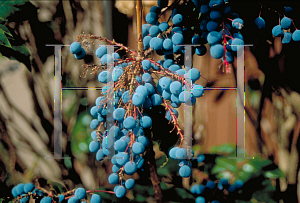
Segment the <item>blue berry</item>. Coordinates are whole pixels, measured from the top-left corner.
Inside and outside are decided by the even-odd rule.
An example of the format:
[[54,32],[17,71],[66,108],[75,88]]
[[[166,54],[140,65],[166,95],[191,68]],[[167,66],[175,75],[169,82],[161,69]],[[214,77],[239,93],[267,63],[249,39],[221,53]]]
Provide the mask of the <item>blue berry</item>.
[[183,16],[180,14],[176,14],[172,19],[173,24],[176,26],[180,25],[181,24],[183,20]]
[[96,119],[93,119],[90,124],[90,128],[95,129],[99,126],[100,122]]
[[160,95],[156,94],[153,94],[151,97],[151,101],[153,106],[158,106],[162,103],[162,99]]
[[149,70],[151,67],[151,62],[148,60],[143,60],[142,62],[142,66],[144,70]]
[[[221,44],[218,44],[211,46],[210,53],[212,57],[216,59],[220,59],[224,54],[224,49],[222,45]],[[232,46],[231,48],[233,48]]]
[[101,203],[102,201],[102,200],[101,196],[97,194],[94,194],[91,196],[90,203]]
[[195,53],[199,56],[202,56],[206,54],[207,52],[207,48],[203,45],[199,46],[198,45],[195,49]]
[[145,49],[146,49],[150,47],[150,42],[152,38],[151,36],[145,36],[143,39],[144,50]]
[[132,103],[136,106],[141,106],[145,101],[145,96],[143,94],[136,92],[135,94],[134,92],[132,99]]
[[160,22],[159,28],[162,32],[167,30],[169,26],[167,22],[162,22],[161,24]]
[[100,149],[100,143],[97,141],[91,141],[89,145],[89,148],[90,152],[95,153]]
[[11,192],[14,197],[17,197],[18,195],[17,191],[16,190],[16,186],[12,188]]
[[121,152],[116,155],[117,160],[116,158],[117,164],[119,164],[121,166],[125,165],[129,160],[129,156],[128,154],[124,152]]
[[282,39],[282,44],[286,44],[290,43],[292,38],[292,34],[289,32],[285,32]]
[[125,183],[125,187],[128,189],[132,189],[133,188],[135,184],[135,180],[133,179],[128,179]]
[[214,11],[214,10],[210,12],[210,18],[213,20],[217,20],[221,18],[221,12],[217,11]]
[[82,47],[81,47],[80,43],[76,42],[73,42],[70,46],[70,52],[73,54],[79,54],[81,51]]
[[215,31],[210,32],[207,36],[207,42],[211,45],[213,45],[219,43],[222,38],[222,36],[219,32]]
[[156,37],[160,32],[160,30],[158,26],[154,25],[152,26],[151,27],[149,31],[150,36],[152,37]]
[[196,198],[195,202],[198,203],[205,203],[205,198],[201,196],[200,196]]
[[144,152],[145,151],[145,147],[142,143],[138,142],[135,142],[132,146],[132,151],[136,154],[140,154]]
[[146,16],[146,22],[150,24],[155,25],[157,21],[158,16],[157,15],[157,14],[153,12],[149,12]]
[[66,197],[62,194],[59,194],[58,199],[59,197],[59,202],[62,202],[65,198]]
[[185,165],[181,167],[180,166],[179,172],[180,176],[186,178],[190,176],[191,174],[191,168],[189,166]]
[[[78,199],[74,196],[72,197],[69,199],[68,198],[68,203],[79,203],[80,202],[79,199]],[[41,201],[41,203],[42,203],[42,202]]]
[[202,96],[204,92],[203,86],[201,85],[196,85],[198,84],[194,85],[191,91],[191,92],[193,95],[193,96],[197,98]]
[[151,83],[152,82],[152,78],[151,74],[147,73],[144,73],[142,76],[142,80],[146,83]]
[[86,190],[83,188],[78,188],[76,189],[74,194],[76,198],[80,199],[80,200],[85,198],[86,196]]
[[254,22],[255,24],[258,28],[258,29],[262,29],[265,28],[265,20],[261,17],[257,17]]
[[239,189],[242,188],[243,184],[244,184],[243,181],[239,180],[236,180],[234,184],[235,188]]
[[300,41],[300,30],[295,30],[293,33],[292,37],[293,41]]
[[234,192],[236,188],[235,187],[234,185],[230,185],[228,189],[227,189],[229,193],[230,193]]
[[126,113],[125,109],[121,108],[118,108],[114,110],[113,115],[114,119],[118,121],[120,121],[124,120],[125,114]]
[[176,153],[179,148],[178,147],[174,147],[170,149],[172,150],[169,151],[169,156],[174,159],[176,159]]
[[282,29],[289,29],[292,23],[291,19],[287,17],[283,17],[285,18],[282,18],[280,22]]
[[82,47],[81,50],[78,54],[74,54],[75,58],[79,60],[83,59],[86,55],[86,52]]
[[124,128],[129,129],[133,129],[136,125],[136,120],[131,116],[128,117],[124,119],[123,124]]
[[206,28],[208,32],[209,30],[209,32],[217,30],[217,29],[219,25],[217,22],[213,21],[209,21],[208,23],[207,21]]
[[209,12],[209,6],[207,4],[203,4],[202,6],[201,4],[200,11],[202,14],[205,14]]
[[116,195],[118,198],[122,198],[123,197],[126,195],[126,191],[125,187],[121,186],[119,186],[116,190]]
[[162,39],[157,37],[153,37],[150,41],[149,43],[150,47],[151,48],[155,51],[162,49],[163,45],[163,41]]
[[112,184],[118,184],[119,182],[119,176],[114,173],[112,174],[108,177],[108,180],[111,185]]
[[149,128],[152,124],[152,119],[148,116],[143,116],[141,120],[140,121],[140,125],[144,128]]
[[237,50],[243,48],[241,47],[236,45],[244,45],[244,41],[238,38],[236,38],[232,41],[231,45],[233,45],[231,47],[232,51],[239,51]]
[[212,190],[216,187],[216,183],[213,181],[209,181],[206,183],[206,187]]
[[112,76],[110,72],[106,71],[102,71],[98,76],[98,81],[102,83],[106,83],[111,81],[112,80]]
[[22,183],[21,183],[17,185],[16,188],[16,194],[19,195],[23,194],[24,192],[24,186],[26,186]]
[[96,160],[98,161],[102,161],[104,159],[105,155],[103,151],[104,150],[99,149],[96,154]]
[[127,144],[125,140],[120,139],[115,142],[115,147],[114,147],[116,151],[123,152],[126,150]]
[[241,30],[244,25],[244,21],[240,18],[235,18],[232,22],[232,27],[236,29]]
[[179,45],[183,43],[184,39],[183,35],[180,33],[175,33],[172,37],[172,43],[175,45]]
[[134,162],[129,161],[129,162],[126,163],[124,167],[124,170],[127,175],[131,175],[135,173],[137,169],[136,163]]
[[51,203],[52,202],[52,198],[50,197],[43,197],[40,202],[41,203]]
[[165,39],[163,42],[163,48],[166,50],[171,50],[173,48],[173,44],[171,40],[172,39]]
[[169,69],[170,71],[174,72],[182,68],[178,65],[176,64],[174,64],[170,66]]
[[24,193],[32,192],[34,190],[35,186],[31,183],[28,183],[24,185]]
[[172,82],[172,80],[168,77],[162,77],[161,79],[160,77],[159,84],[163,90],[168,90],[170,85]]
[[149,141],[150,142],[148,137],[144,136],[139,136],[137,140],[138,142],[142,143],[145,147],[149,145]]
[[107,54],[107,47],[106,46],[103,46],[99,47],[96,51],[96,55],[99,59],[100,58],[104,55]]

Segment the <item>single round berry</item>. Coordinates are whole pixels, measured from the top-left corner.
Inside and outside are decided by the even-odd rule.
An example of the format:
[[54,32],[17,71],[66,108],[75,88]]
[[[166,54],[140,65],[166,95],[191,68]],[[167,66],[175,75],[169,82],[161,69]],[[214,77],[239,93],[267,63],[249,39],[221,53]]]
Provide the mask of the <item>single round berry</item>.
[[120,186],[116,189],[116,190],[115,194],[116,192],[116,197],[121,198],[125,196],[126,195],[126,191],[125,187],[121,186]]
[[141,120],[140,121],[140,125],[144,128],[149,128],[152,124],[152,119],[148,116],[143,116]]
[[89,148],[90,152],[95,153],[100,149],[100,143],[97,141],[91,141],[89,145]]
[[70,46],[70,52],[73,54],[79,54],[81,51],[82,47],[81,47],[80,43],[76,42],[73,42]]
[[189,166],[185,165],[183,166],[179,169],[179,172],[180,176],[186,178],[190,176],[191,174],[191,168]]
[[257,17],[254,22],[255,24],[258,28],[258,29],[262,29],[265,28],[265,24],[266,26],[265,21],[262,17]]
[[66,197],[62,194],[59,194],[58,199],[59,197],[59,202],[62,202],[65,198]]
[[287,17],[285,17],[281,19],[280,24],[283,30],[284,29],[289,29],[292,23],[291,19]]
[[195,202],[198,203],[205,203],[206,202],[204,197],[200,196],[196,198]]
[[18,184],[16,187],[16,191],[17,195],[20,195],[24,193],[24,186],[26,186],[22,183]]
[[144,152],[145,151],[145,147],[142,143],[138,142],[135,142],[132,147],[132,151],[136,154],[140,154]]
[[32,192],[34,190],[35,186],[31,183],[28,183],[24,185],[24,193]]
[[131,189],[133,188],[135,184],[135,180],[133,179],[128,179],[125,183],[125,187],[130,190]]
[[86,196],[86,190],[83,188],[78,188],[76,189],[74,194],[76,198],[80,199],[80,200],[85,198]]
[[52,202],[52,198],[50,197],[43,197],[40,202],[41,203],[51,203]]
[[102,200],[101,196],[97,194],[94,194],[91,196],[90,203],[101,203],[102,201]]
[[123,124],[124,128],[129,129],[133,129],[136,125],[136,120],[131,116],[128,117],[124,119]]
[[137,168],[136,164],[137,163],[133,162],[130,161],[126,163],[124,167],[124,170],[127,175],[132,175],[136,172]]
[[108,177],[108,180],[111,185],[112,184],[118,184],[119,182],[119,176],[114,173],[112,174]]

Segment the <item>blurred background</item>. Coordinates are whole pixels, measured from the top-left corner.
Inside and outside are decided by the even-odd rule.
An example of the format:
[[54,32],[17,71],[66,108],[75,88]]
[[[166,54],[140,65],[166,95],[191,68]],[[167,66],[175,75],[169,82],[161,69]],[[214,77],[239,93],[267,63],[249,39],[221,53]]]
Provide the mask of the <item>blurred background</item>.
[[[115,0],[109,1],[81,1],[67,0],[53,1],[41,0],[26,4],[24,9],[8,24],[24,42],[30,54],[31,65],[26,64],[0,56],[0,174],[0,197],[9,195],[12,187],[21,182],[31,182],[38,178],[57,182],[71,189],[80,185],[90,190],[101,186],[111,187],[106,178],[111,172],[111,165],[110,161],[97,162],[94,155],[89,152],[88,146],[91,141],[89,123],[92,118],[88,112],[102,91],[98,89],[75,89],[62,91],[62,107],[63,133],[62,140],[63,156],[71,159],[52,160],[44,158],[53,156],[54,147],[53,143],[54,77],[54,48],[45,46],[47,44],[70,44],[76,40],[76,36],[82,33],[105,37],[123,44],[132,49],[137,50],[135,5],[134,1]],[[299,192],[298,179],[299,166],[300,98],[299,93],[300,87],[294,67],[298,67],[295,54],[296,46],[283,47],[280,39],[271,37],[271,29],[278,21],[278,15],[267,9],[261,11],[267,23],[266,33],[261,33],[251,24],[258,15],[261,7],[256,1],[234,1],[233,8],[247,24],[242,32],[247,44],[254,44],[254,48],[246,48],[245,55],[246,112],[245,117],[245,148],[248,156],[260,155],[275,162],[287,176],[276,183],[282,191]],[[211,147],[226,143],[236,144],[236,90],[206,90],[203,97],[199,98],[193,110],[193,145],[198,152],[208,153]],[[76,60],[67,47],[62,47],[62,87],[102,87],[96,78],[98,74],[84,73],[83,64],[99,64],[99,59],[93,54],[94,50],[88,50],[88,56],[83,60]],[[236,60],[233,64],[231,73],[224,73],[220,67],[221,61],[211,58],[209,51],[203,56],[194,56],[194,65],[208,81],[201,79],[197,82],[206,87],[236,87]],[[265,1],[265,5],[277,10],[284,6],[292,6],[296,14],[298,8],[295,1]],[[157,1],[145,0],[143,13],[144,17]],[[160,18],[167,20],[171,12],[167,12]],[[180,107],[180,120],[183,124],[183,108]],[[299,16],[295,16],[296,27],[300,22]],[[153,56],[158,60],[164,56]]]

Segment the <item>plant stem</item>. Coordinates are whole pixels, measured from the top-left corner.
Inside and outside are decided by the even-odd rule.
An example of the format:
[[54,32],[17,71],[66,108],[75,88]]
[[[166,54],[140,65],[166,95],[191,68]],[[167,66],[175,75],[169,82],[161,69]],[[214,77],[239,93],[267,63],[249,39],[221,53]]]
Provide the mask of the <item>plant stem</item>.
[[[153,145],[151,141],[150,143],[149,149],[147,152],[145,156],[146,159],[149,165],[150,171],[150,179],[152,183],[153,187],[154,195],[154,201],[157,203],[162,203],[162,191],[160,185],[160,181],[158,177],[156,166],[155,158],[155,154],[153,150]],[[143,44],[142,25],[142,1],[140,0],[136,0],[136,4],[137,22],[137,29],[138,49],[138,58],[140,59],[144,57],[143,48]]]
[[[155,203],[162,203],[162,197],[163,197],[161,188],[160,183],[160,181],[158,177],[156,165],[155,158],[155,153],[153,149],[153,145],[152,141],[150,141],[149,148],[145,156],[147,162],[148,162],[150,174],[150,178],[151,182],[152,182],[154,195],[153,195]],[[151,135],[150,136],[151,138]]]
[[142,1],[140,0],[136,0],[136,5],[137,21],[137,31],[138,47],[138,56],[139,58],[143,57],[143,43],[142,26],[142,9],[143,9],[142,5]]

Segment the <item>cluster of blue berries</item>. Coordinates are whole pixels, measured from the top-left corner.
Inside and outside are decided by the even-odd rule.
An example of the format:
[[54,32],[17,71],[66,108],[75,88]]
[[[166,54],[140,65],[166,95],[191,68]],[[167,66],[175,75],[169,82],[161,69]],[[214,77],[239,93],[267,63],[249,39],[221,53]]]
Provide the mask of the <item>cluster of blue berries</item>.
[[[11,193],[15,198],[19,198],[18,202],[23,203],[28,203],[30,198],[31,197],[35,198],[35,200],[41,203],[65,202],[72,203],[79,203],[83,200],[87,198],[87,193],[85,189],[83,188],[78,188],[73,192],[68,192],[68,194],[72,194],[70,196],[66,198],[64,194],[53,195],[50,191],[51,195],[47,196],[48,194],[43,192],[42,190],[36,188],[32,183],[28,183],[26,184],[20,183],[12,189]],[[90,199],[90,203],[102,203],[102,199],[100,195],[96,194],[93,194]]]
[[[220,195],[220,199],[225,194],[229,195],[242,188],[244,183],[240,180],[235,180],[234,184],[230,184],[228,179],[224,178],[223,178],[218,181],[213,181],[211,180],[206,182],[206,184],[193,184],[190,190],[193,194],[197,196],[195,200],[196,203],[204,203],[208,201],[205,197],[210,195],[206,195],[207,193],[211,193],[215,194],[219,193],[223,195]],[[211,203],[220,203],[220,201],[215,199],[209,200]]]
[[[234,55],[236,55],[238,45],[244,45],[244,40],[240,31],[244,25],[243,21],[237,14],[232,12],[228,0],[212,0],[208,1],[194,0],[185,3],[179,7],[172,8],[171,21],[173,22],[158,22],[158,15],[162,8],[154,5],[146,16],[146,20],[148,24],[143,24],[144,49],[150,48],[165,55],[165,59],[168,59],[170,54],[180,54],[185,53],[183,46],[179,46],[177,45],[191,44],[195,45],[195,53],[200,56],[205,55],[207,50],[204,44],[208,43],[210,46],[210,53],[213,58],[219,59],[221,58],[227,64],[233,62]],[[199,24],[190,26],[188,21],[192,21],[196,19]],[[195,33],[192,35],[189,33]]]
[[277,25],[273,27],[272,32],[273,36],[276,37],[282,37],[282,44],[287,44],[291,42],[292,40],[295,41],[300,41],[300,30],[297,29],[293,32],[289,31],[291,30],[292,21],[291,19],[287,17],[283,17],[280,22],[280,25]]

